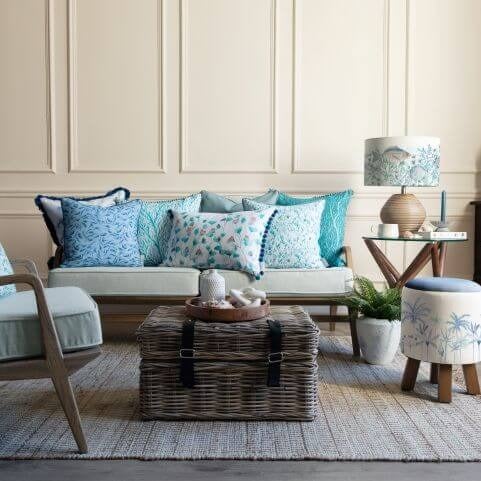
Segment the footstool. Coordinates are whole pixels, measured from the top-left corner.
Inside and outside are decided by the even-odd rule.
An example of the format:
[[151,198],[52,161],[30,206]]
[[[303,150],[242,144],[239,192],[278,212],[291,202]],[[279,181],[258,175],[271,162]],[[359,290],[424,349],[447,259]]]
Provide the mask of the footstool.
[[401,386],[404,391],[413,391],[419,367],[421,361],[431,363],[431,382],[438,383],[438,401],[443,402],[452,402],[452,364],[462,365],[468,394],[481,394],[475,364],[481,360],[481,286],[474,282],[468,280],[453,278],[432,277],[414,279],[408,282],[402,292],[402,316],[401,350],[408,358]]

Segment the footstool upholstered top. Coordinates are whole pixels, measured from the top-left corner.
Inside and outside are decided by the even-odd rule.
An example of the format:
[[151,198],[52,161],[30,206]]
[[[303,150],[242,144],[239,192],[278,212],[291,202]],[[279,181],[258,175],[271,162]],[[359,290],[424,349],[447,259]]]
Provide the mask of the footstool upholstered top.
[[475,282],[459,278],[435,277],[427,277],[423,278],[416,278],[411,280],[406,283],[406,287],[416,290],[436,292],[481,292],[481,286]]

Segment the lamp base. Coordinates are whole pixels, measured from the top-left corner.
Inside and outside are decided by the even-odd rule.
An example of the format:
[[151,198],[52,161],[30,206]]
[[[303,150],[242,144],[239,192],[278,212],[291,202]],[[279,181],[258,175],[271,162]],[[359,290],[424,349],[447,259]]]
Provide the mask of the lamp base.
[[404,193],[399,194],[393,194],[387,201],[381,209],[380,216],[383,223],[398,224],[400,235],[401,235],[406,231],[413,231],[417,232],[423,223],[426,217],[426,211],[421,203],[414,194]]

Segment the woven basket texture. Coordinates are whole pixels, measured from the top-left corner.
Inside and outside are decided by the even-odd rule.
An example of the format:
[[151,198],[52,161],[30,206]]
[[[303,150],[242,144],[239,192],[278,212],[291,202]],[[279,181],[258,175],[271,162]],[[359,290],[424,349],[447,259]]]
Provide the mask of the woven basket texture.
[[[143,419],[197,419],[201,420],[228,419],[312,420],[317,412],[317,360],[319,331],[307,313],[299,306],[277,306],[272,308],[270,317],[248,322],[234,323],[210,323],[196,320],[194,342],[194,369],[196,382],[194,388],[184,388],[180,381],[179,370],[179,353],[183,324],[187,319],[184,307],[157,307],[147,318],[137,331],[141,357],[140,376],[140,411]],[[279,387],[267,387],[267,357],[270,351],[269,327],[266,321],[270,318],[279,321],[282,327],[282,351],[284,355],[281,365],[281,381]]]

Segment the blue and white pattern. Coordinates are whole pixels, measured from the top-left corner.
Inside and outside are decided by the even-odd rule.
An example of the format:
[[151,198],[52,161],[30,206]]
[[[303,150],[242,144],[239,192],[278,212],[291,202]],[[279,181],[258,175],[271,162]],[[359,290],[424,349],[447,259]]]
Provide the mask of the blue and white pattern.
[[64,260],[61,267],[126,266],[137,267],[142,265],[137,236],[137,224],[142,202],[137,200],[109,207],[92,206],[69,199],[62,199],[62,206],[65,230],[64,239]]
[[[319,244],[319,229],[326,200],[317,200],[319,201],[306,204],[287,206],[276,206],[278,213],[273,221],[266,243],[265,258],[266,267],[275,268],[298,268],[313,269],[326,267],[326,263],[321,258]],[[243,199],[244,210],[257,210],[266,209],[266,205],[247,199]]]
[[138,224],[138,237],[139,247],[144,261],[144,265],[149,266],[156,266],[162,263],[166,256],[167,250],[167,246],[172,226],[172,220],[169,211],[174,210],[180,212],[199,212],[201,201],[201,194],[196,194],[185,198],[153,202],[142,202]]
[[[38,195],[34,200],[36,205],[42,213],[46,225],[55,244],[59,246],[63,245],[64,229],[62,209],[61,202],[63,198],[54,196]],[[106,207],[115,205],[124,202],[130,198],[130,191],[122,186],[99,196],[79,198],[69,197],[67,198],[91,205],[94,205]]]
[[[8,258],[2,245],[0,243],[0,276],[3,276],[13,274],[13,270]],[[16,292],[16,288],[14,284],[9,284],[4,286],[0,286],[0,297],[3,297],[12,294]]]
[[439,139],[420,137],[399,137],[391,139],[394,144],[388,144],[389,138],[370,139],[366,140],[364,174],[364,184],[371,186],[435,186],[439,185],[440,155]]
[[467,364],[481,361],[481,292],[470,293],[436,292],[422,291],[403,288],[401,349],[404,354],[409,357],[433,363],[454,364]]
[[324,199],[326,203],[321,220],[319,234],[319,245],[321,257],[326,260],[329,266],[334,267],[343,267],[345,263],[341,256],[342,250],[344,243],[345,225],[347,210],[353,194],[352,189],[340,192],[336,192],[324,195],[307,198],[299,198],[293,197],[283,192],[279,192],[277,205],[295,205],[311,203]]
[[211,268],[237,270],[246,272],[258,278],[263,274],[263,256],[266,239],[274,216],[277,212],[275,207],[256,212],[216,213],[201,213],[195,214],[172,211],[173,225],[167,255],[164,265],[178,267],[193,267],[201,269]]

